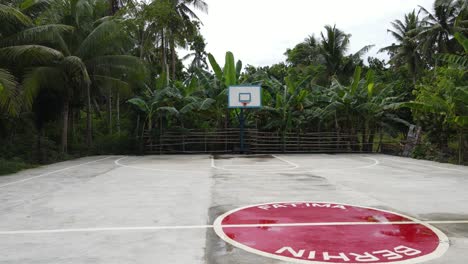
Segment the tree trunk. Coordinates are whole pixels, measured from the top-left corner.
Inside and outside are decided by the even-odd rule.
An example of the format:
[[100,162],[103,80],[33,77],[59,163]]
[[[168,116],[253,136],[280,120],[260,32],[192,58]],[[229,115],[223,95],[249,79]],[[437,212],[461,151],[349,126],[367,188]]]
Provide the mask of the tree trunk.
[[230,118],[230,109],[228,108],[226,108],[226,112],[225,123],[225,129],[228,129],[229,128]]
[[140,122],[140,114],[137,115],[136,126],[136,131],[135,133],[137,141],[138,139],[139,134]]
[[366,121],[363,127],[361,143],[361,149],[363,152],[367,151],[367,145],[368,147],[367,140],[367,130],[368,128],[367,121]]
[[162,72],[166,72],[167,74],[166,68],[167,70],[167,60],[165,44],[165,39],[164,30],[162,30],[161,35],[161,62]]
[[91,110],[91,104],[90,85],[88,84],[87,83],[86,88],[87,104],[86,123],[86,142],[88,150],[91,148],[92,142],[92,129]]
[[170,42],[171,47],[171,51],[172,63],[171,62],[172,70],[172,80],[175,80],[176,78],[176,58],[175,45],[174,36],[172,36],[171,39],[171,44]]
[[71,129],[71,133],[70,138],[72,142],[73,142],[76,136],[76,125],[75,125],[77,120],[76,119],[76,108],[72,107],[69,111],[69,126]]
[[[148,125],[147,123],[148,128],[148,132],[151,132],[152,130],[153,125],[152,124],[152,115],[149,115],[148,118]],[[144,128],[143,129],[144,131]]]
[[110,14],[111,16],[115,15],[116,11],[117,12],[119,8],[118,4],[118,0],[109,0],[110,10]]
[[463,129],[459,129],[458,135],[459,137],[458,159],[458,163],[461,165],[463,164],[464,160],[464,150],[465,144],[464,133]]
[[112,124],[112,90],[110,86],[108,89],[107,103],[107,107],[108,117],[107,115],[108,121],[108,129],[109,135],[112,135],[113,131]]
[[140,52],[139,56],[141,60],[143,60],[144,54],[144,50],[145,44],[144,46],[145,38],[145,32],[144,30],[140,30],[141,37],[140,48]]
[[340,142],[341,140],[340,131],[340,127],[338,122],[337,113],[335,110],[334,117],[335,125],[335,129],[337,134],[336,139],[336,149],[339,149]]
[[382,126],[379,131],[379,143],[377,149],[377,150],[380,154],[382,151],[383,135],[383,131]]
[[68,151],[68,131],[69,107],[69,98],[67,97],[65,97],[63,101],[63,107],[62,114],[63,122],[61,146],[61,150],[62,154],[66,154]]
[[94,97],[92,100],[93,101],[93,105],[94,111],[98,118],[101,119],[102,119],[101,111],[98,103]]
[[374,150],[373,145],[374,147],[375,131],[376,133],[375,128],[372,128],[369,133],[368,144],[368,146],[367,151],[369,152],[373,152]]
[[37,156],[36,158],[39,164],[42,164],[43,160],[42,153],[42,143],[41,145],[42,134],[43,128],[41,127],[38,132],[37,139]]
[[120,95],[119,91],[117,91],[116,106],[116,111],[117,117],[115,118],[117,118],[116,122],[117,126],[117,131],[120,136],[121,129],[120,116]]

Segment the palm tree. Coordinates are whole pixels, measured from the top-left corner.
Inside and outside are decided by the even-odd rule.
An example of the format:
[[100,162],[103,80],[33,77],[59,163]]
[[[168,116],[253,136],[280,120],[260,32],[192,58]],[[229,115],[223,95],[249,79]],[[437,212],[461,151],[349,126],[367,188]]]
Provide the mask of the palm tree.
[[[12,65],[8,65],[2,60],[2,56],[0,54],[0,110],[8,115],[17,116],[21,110],[21,103],[17,78],[13,74],[8,68]],[[27,16],[13,7],[1,4],[0,5],[0,21],[2,21],[0,28],[0,43],[4,42],[4,39],[18,31],[22,30],[33,25],[31,19]],[[0,44],[0,49],[4,47]]]
[[288,49],[285,54],[287,57],[286,61],[294,66],[308,66],[314,64],[322,64],[323,62],[322,56],[320,55],[320,51],[319,40],[316,39],[314,35],[311,35],[302,42],[297,45],[292,49]]
[[207,54],[205,50],[206,46],[205,40],[202,35],[198,34],[194,37],[192,44],[191,45],[191,49],[193,52],[186,55],[183,59],[186,60],[192,58],[190,65],[189,71],[193,71],[198,68],[199,69],[206,69],[208,68],[207,59],[206,61],[207,55]]
[[20,112],[22,103],[19,92],[17,80],[8,70],[0,68],[0,113],[4,113],[10,116],[17,116]]
[[175,51],[177,42],[182,46],[185,46],[185,41],[188,37],[193,36],[197,34],[198,22],[200,22],[199,18],[196,14],[191,8],[191,6],[195,9],[206,13],[208,11],[208,7],[207,3],[203,0],[170,0],[178,18],[179,23],[173,23],[169,25],[169,42],[171,53],[172,79],[175,79],[176,75],[176,70],[177,56]]
[[334,26],[326,25],[325,27],[326,33],[326,37],[322,31],[321,36],[321,50],[326,62],[327,69],[329,77],[337,74],[343,61],[345,54],[349,48],[350,39],[351,35],[345,33]]
[[424,63],[418,48],[418,43],[415,38],[417,34],[416,32],[420,29],[420,21],[414,9],[412,12],[405,15],[404,22],[400,20],[395,20],[392,24],[393,30],[390,29],[386,31],[391,34],[395,38],[398,43],[381,49],[380,52],[388,52],[391,56],[390,63],[397,67],[405,65],[413,79],[413,83],[415,84],[418,75],[424,67]]
[[[5,47],[0,50],[0,56],[4,62],[16,67],[37,66],[25,74],[23,82],[27,102],[31,105],[40,89],[56,89],[63,95],[63,107],[62,152],[66,153],[68,148],[68,127],[69,105],[72,99],[84,93],[87,107],[87,144],[91,146],[91,93],[90,89],[92,84],[119,83],[125,73],[141,70],[138,59],[132,56],[108,54],[121,54],[126,41],[121,29],[121,23],[115,19],[106,18],[94,21],[93,15],[99,15],[99,3],[90,0],[68,1],[61,4],[52,5],[37,19],[45,25],[36,26],[28,25],[24,30],[7,37],[1,42]],[[71,23],[71,25],[63,25],[59,22]],[[48,46],[38,45],[34,43],[40,43]],[[74,30],[73,34],[66,33]],[[97,5],[95,10],[93,4]]]
[[466,14],[466,7],[467,9],[466,1],[460,0],[435,0],[433,7],[434,13],[432,13],[420,5],[420,12],[424,14],[425,16],[421,22],[421,27],[415,30],[418,34],[418,38],[421,42],[421,46],[424,53],[427,58],[432,59],[434,52],[440,53],[455,52],[459,48],[453,36],[455,32],[461,32],[465,34],[468,32],[468,28],[466,26],[466,20],[461,23],[457,22],[462,15]]
[[343,77],[345,79],[349,77],[356,66],[361,63],[361,57],[374,45],[369,45],[364,47],[354,54],[345,56],[349,49],[350,39],[351,35],[344,32],[334,26],[327,25],[325,28],[325,34],[321,32],[321,43],[320,48],[321,54],[324,58],[328,77],[330,78],[333,76]]

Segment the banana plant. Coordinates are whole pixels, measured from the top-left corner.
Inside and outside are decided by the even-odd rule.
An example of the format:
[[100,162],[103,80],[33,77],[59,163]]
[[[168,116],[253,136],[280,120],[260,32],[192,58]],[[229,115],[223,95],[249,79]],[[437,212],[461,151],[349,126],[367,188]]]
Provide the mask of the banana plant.
[[[458,134],[458,157],[460,165],[464,159],[464,151],[465,133],[468,128],[468,86],[457,86],[450,80],[446,80],[445,75],[443,75],[437,80],[435,85],[421,85],[416,92],[416,100],[403,104],[403,106],[408,107],[414,111],[412,112],[430,113],[443,118],[443,123],[448,126],[456,130]],[[462,77],[464,73],[460,73]]]
[[401,106],[401,98],[397,96],[393,96],[393,89],[389,86],[384,85],[376,82],[373,71],[369,71],[365,78],[361,78],[362,72],[362,68],[356,67],[352,83],[347,86],[341,84],[338,80],[334,79],[329,89],[326,89],[322,98],[326,100],[326,105],[321,113],[324,117],[328,117],[335,120],[335,129],[339,131],[343,130],[351,135],[354,150],[358,150],[358,131],[361,130],[362,139],[361,140],[362,146],[361,150],[370,151],[373,145],[375,132],[385,127],[392,127],[391,124],[396,122],[408,125],[408,123],[398,117],[394,112],[397,108]]
[[311,105],[310,96],[310,91],[304,88],[310,79],[311,78],[307,77],[297,81],[293,81],[290,77],[285,77],[285,85],[273,77],[271,77],[264,82],[266,96],[265,97],[266,103],[263,110],[274,116],[266,125],[266,129],[275,129],[279,131],[281,135],[282,141],[284,143],[286,139],[286,135],[293,127],[300,128],[305,119],[304,118],[304,110]]
[[209,61],[214,73],[212,78],[209,73],[200,69],[197,70],[197,76],[200,80],[200,84],[205,88],[208,97],[215,100],[214,107],[214,111],[218,113],[220,117],[224,114],[224,127],[227,128],[231,117],[231,112],[227,107],[227,98],[228,92],[227,90],[229,86],[240,84],[241,73],[243,65],[241,60],[236,63],[232,52],[227,52],[225,58],[225,65],[222,69],[212,54],[208,54]]
[[183,105],[180,111],[181,113],[186,114],[192,112],[205,111],[210,109],[212,105],[217,101],[211,98],[207,98],[205,93],[203,91],[200,86],[197,78],[192,77],[184,83],[180,83],[175,86],[181,91],[183,97],[182,102]]
[[154,90],[149,88],[140,96],[128,100],[128,104],[129,103],[137,107],[140,111],[146,115],[145,119],[146,131],[151,132],[153,128],[153,122],[157,119],[162,119],[165,115],[170,115],[178,117],[179,113],[175,106],[178,100],[182,99],[182,95],[178,89],[174,87],[165,85],[166,83],[166,75],[164,72],[162,76],[157,79],[156,83],[156,87]]

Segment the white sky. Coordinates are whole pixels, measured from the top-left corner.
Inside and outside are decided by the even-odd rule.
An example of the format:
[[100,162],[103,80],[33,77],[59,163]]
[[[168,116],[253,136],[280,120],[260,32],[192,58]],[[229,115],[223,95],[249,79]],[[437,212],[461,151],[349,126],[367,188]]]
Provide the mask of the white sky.
[[[214,55],[220,65],[224,65],[225,52],[230,50],[234,53],[236,60],[241,59],[245,65],[263,66],[274,64],[285,60],[284,52],[302,41],[309,35],[314,34],[318,37],[324,26],[336,24],[339,28],[352,35],[350,52],[354,52],[366,45],[373,44],[377,45],[367,55],[381,58],[387,58],[386,54],[377,53],[380,48],[391,45],[394,41],[387,31],[390,26],[390,22],[396,19],[403,19],[404,14],[409,12],[421,5],[430,9],[434,0],[205,0],[209,6],[209,14],[199,14],[204,25],[201,31],[208,44],[206,50]],[[187,52],[181,52],[182,56]]]

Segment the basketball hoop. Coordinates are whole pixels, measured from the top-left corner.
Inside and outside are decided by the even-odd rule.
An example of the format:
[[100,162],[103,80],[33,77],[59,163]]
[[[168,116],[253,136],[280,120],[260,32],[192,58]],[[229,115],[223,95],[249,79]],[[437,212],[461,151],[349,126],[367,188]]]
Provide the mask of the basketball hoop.
[[240,153],[245,153],[245,139],[244,141],[245,133],[244,131],[245,127],[244,111],[255,108],[262,108],[261,86],[239,85],[241,86],[230,86],[228,89],[228,108],[233,109],[240,109],[239,117],[240,139]]

